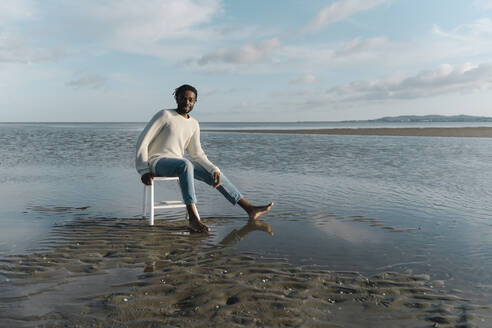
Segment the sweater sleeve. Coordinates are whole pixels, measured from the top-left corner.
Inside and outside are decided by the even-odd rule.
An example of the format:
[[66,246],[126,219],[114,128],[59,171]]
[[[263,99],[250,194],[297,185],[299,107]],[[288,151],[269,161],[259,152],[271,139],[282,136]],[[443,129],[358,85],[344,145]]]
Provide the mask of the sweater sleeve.
[[200,129],[198,125],[191,138],[189,143],[186,149],[190,155],[192,159],[206,169],[209,173],[213,174],[215,172],[221,173],[220,172],[219,168],[209,161],[203,150],[201,146],[200,137]]
[[164,123],[163,117],[163,111],[159,111],[151,120],[146,126],[139,136],[136,147],[136,157],[135,161],[136,169],[141,176],[147,173],[151,173],[151,169],[149,165],[148,152],[149,145],[161,129]]

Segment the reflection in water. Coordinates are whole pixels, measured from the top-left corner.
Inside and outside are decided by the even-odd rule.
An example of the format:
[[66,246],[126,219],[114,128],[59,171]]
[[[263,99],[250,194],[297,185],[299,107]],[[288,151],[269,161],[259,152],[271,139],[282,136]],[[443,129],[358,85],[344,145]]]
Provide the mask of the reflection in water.
[[30,206],[26,208],[29,211],[36,212],[57,213],[65,213],[63,214],[75,213],[79,211],[83,211],[89,208],[91,206],[73,207],[60,206],[56,206],[52,205],[54,206]]
[[256,230],[265,232],[273,236],[274,232],[272,231],[271,226],[262,220],[248,220],[247,224],[238,230],[235,229],[230,232],[220,243],[224,245],[231,245],[235,244],[245,237],[249,233]]
[[[263,231],[272,236],[274,235],[270,225],[262,220],[256,219],[258,220],[249,220],[244,226],[239,229],[233,229],[219,244],[226,246],[232,246],[244,238],[248,233],[255,231]],[[200,234],[196,233],[190,234],[186,225],[179,225],[176,221],[164,223],[158,234],[159,236],[163,230],[176,237],[192,237],[189,241],[187,247],[189,250],[196,251],[200,246],[199,242],[203,242],[209,238],[209,234]],[[144,262],[144,273],[159,271],[161,271],[170,264],[164,261],[156,261],[156,258],[169,255],[169,251],[162,254],[159,252],[152,255],[150,251],[146,255],[146,259]],[[162,243],[161,237],[156,237],[155,233],[149,233],[146,240],[157,245]],[[206,221],[213,224],[213,220]],[[172,253],[178,253],[175,249]]]

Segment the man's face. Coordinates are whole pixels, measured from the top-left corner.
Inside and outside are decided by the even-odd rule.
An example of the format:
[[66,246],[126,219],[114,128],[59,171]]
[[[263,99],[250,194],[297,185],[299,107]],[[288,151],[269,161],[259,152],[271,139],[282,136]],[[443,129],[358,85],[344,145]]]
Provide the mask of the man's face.
[[186,90],[185,92],[178,95],[177,99],[178,111],[181,113],[190,113],[193,108],[196,100],[196,96],[194,92],[189,90]]

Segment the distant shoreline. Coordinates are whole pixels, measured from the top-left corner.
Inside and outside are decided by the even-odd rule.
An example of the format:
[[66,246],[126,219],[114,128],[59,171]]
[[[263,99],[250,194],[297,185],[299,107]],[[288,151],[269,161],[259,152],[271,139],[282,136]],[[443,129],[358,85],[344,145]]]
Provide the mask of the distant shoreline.
[[492,127],[474,127],[452,128],[439,128],[429,127],[427,128],[341,128],[319,129],[294,129],[290,130],[284,129],[227,129],[204,129],[203,132],[224,132],[247,133],[261,133],[284,134],[319,134],[342,135],[363,135],[386,136],[414,136],[437,137],[469,137],[492,138]]

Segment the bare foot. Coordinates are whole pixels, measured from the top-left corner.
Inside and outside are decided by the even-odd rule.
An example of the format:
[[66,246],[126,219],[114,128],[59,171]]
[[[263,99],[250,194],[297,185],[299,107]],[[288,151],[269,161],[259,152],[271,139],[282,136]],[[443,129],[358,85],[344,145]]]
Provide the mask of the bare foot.
[[200,233],[205,232],[209,232],[210,228],[201,222],[200,217],[196,208],[195,204],[187,204],[186,206],[188,214],[189,222],[189,227],[192,232],[196,232]]
[[190,229],[194,232],[200,233],[205,232],[209,232],[210,230],[210,228],[206,225],[202,223],[200,219],[190,219],[189,221],[189,225]]
[[250,207],[246,210],[249,216],[250,220],[257,220],[259,216],[269,211],[274,204],[272,201],[270,204],[263,206],[252,206]]

